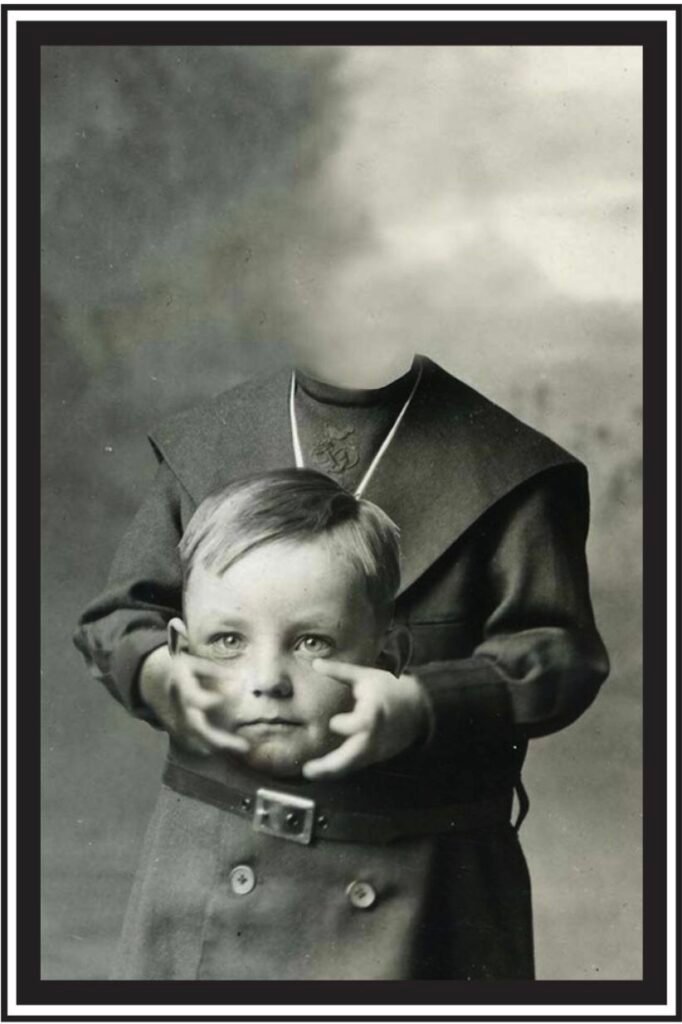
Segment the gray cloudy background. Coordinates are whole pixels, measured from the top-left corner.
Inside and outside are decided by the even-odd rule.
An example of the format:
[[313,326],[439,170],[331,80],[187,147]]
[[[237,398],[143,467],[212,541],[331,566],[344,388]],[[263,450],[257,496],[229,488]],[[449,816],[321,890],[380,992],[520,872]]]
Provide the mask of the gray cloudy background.
[[154,471],[144,431],[162,416],[286,362],[289,341],[356,344],[359,352],[386,339],[412,345],[574,451],[592,471],[593,519],[589,548],[595,609],[613,661],[612,676],[592,710],[563,733],[533,743],[525,771],[532,807],[521,834],[534,883],[538,977],[546,979],[633,979],[641,977],[640,835],[641,555],[641,54],[640,48],[486,47],[422,48],[118,47],[43,48],[43,397],[43,691],[43,977],[103,978],[106,974],[145,826],[158,790],[164,743],[159,734],[131,719],[89,677],[69,639],[80,610],[102,585],[116,544]]

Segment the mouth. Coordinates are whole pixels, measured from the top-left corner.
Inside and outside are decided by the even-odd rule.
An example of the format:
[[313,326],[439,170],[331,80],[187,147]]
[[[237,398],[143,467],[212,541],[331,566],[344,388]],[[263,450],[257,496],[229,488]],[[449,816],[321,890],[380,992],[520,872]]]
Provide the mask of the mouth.
[[273,717],[271,718],[259,718],[238,723],[236,727],[237,731],[244,729],[271,730],[281,730],[302,727],[303,721],[288,719],[281,717]]

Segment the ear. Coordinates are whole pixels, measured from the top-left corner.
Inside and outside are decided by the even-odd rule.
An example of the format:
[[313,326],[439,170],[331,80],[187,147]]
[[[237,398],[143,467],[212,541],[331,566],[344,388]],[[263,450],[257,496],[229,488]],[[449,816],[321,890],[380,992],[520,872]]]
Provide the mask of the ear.
[[394,625],[388,629],[385,635],[383,648],[379,655],[377,662],[378,667],[385,669],[397,677],[403,673],[408,665],[413,652],[413,643],[412,636],[408,628],[403,625]]
[[189,647],[188,636],[186,626],[180,618],[176,617],[169,621],[167,629],[168,637],[168,647],[171,655],[175,655],[182,651],[187,651]]

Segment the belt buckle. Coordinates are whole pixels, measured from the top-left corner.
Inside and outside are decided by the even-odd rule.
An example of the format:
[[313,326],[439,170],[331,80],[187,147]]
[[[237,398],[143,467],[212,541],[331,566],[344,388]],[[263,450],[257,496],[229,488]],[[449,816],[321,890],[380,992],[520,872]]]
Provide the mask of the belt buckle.
[[254,830],[306,845],[310,844],[312,840],[315,815],[315,802],[310,799],[265,788],[259,788],[256,793],[252,826]]

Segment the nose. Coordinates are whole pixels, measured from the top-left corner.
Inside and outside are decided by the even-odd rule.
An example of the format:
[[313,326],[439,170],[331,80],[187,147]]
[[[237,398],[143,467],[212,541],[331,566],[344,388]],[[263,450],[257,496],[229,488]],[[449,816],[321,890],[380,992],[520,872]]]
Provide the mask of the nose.
[[269,697],[279,699],[290,698],[293,694],[293,683],[282,658],[275,652],[262,651],[251,666],[252,676],[251,692],[254,697]]
[[280,699],[285,699],[291,697],[293,693],[293,687],[289,677],[283,676],[278,679],[267,682],[260,680],[253,684],[251,689],[252,693],[255,697],[272,697]]

